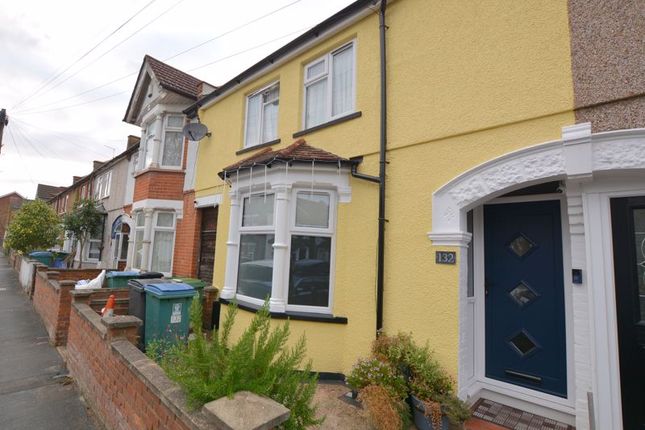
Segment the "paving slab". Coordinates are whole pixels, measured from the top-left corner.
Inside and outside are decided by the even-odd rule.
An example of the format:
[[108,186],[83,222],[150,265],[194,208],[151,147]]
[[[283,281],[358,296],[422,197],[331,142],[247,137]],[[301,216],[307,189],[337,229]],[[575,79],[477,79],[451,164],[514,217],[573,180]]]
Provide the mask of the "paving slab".
[[8,259],[0,254],[0,429],[20,430],[24,429],[73,430],[77,429],[90,430],[99,428],[95,423],[81,398],[75,385],[68,378],[60,377],[67,373],[64,361],[54,347],[50,346],[45,328],[19,284],[17,274],[8,264]]

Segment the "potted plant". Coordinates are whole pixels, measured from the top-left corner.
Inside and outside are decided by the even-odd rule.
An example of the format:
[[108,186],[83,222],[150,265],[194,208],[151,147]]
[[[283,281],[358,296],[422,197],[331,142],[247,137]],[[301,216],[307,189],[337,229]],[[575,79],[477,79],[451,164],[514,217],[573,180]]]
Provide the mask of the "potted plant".
[[[383,387],[390,397],[390,407],[372,407],[374,400],[366,402],[368,410],[372,415],[375,408],[377,414],[392,409],[399,411],[401,416],[400,428],[404,428],[412,410],[415,424],[420,430],[447,430],[451,424],[461,427],[471,414],[467,406],[454,393],[454,382],[431,353],[428,346],[420,347],[413,340],[410,334],[400,333],[395,336],[388,336],[382,333],[374,340],[371,359],[361,359],[354,367],[347,380],[349,385],[360,392],[366,388],[376,385]],[[401,410],[401,400],[405,400],[410,407]],[[372,417],[376,424],[383,421],[386,417]],[[373,396],[374,389],[369,389],[369,395]]]

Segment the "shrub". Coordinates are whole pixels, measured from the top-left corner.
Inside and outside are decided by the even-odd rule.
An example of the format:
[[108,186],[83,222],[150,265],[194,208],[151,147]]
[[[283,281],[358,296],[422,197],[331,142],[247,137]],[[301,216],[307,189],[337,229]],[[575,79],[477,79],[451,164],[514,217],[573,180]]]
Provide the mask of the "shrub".
[[388,363],[375,358],[369,358],[367,359],[360,359],[353,367],[351,372],[347,378],[347,383],[356,390],[360,390],[368,386],[376,385],[384,388],[393,399],[405,399],[407,395],[407,389],[405,379]]
[[405,403],[392,397],[390,393],[381,385],[368,385],[362,388],[359,398],[364,404],[369,413],[372,423],[377,430],[386,430],[399,429],[404,427],[401,411],[407,408]]
[[250,324],[236,342],[231,342],[230,337],[237,310],[236,304],[230,304],[221,330],[213,334],[212,340],[207,340],[201,331],[201,305],[196,298],[191,307],[191,327],[194,332],[187,344],[179,343],[170,346],[160,343],[154,346],[147,354],[159,362],[170,378],[179,383],[185,390],[189,403],[193,407],[198,407],[207,402],[245,390],[271,398],[291,410],[290,419],[280,427],[286,429],[300,429],[322,422],[315,418],[315,408],[312,403],[316,388],[317,375],[311,372],[311,361],[302,366],[306,350],[304,335],[291,349],[286,346],[290,334],[288,321],[271,331],[268,301],[255,315]]

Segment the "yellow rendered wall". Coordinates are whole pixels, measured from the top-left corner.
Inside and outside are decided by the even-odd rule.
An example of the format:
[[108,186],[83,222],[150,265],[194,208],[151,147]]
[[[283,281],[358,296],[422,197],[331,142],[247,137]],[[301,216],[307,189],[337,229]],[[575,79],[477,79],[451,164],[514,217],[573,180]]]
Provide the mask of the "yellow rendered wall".
[[[428,341],[448,370],[456,377],[459,327],[456,266],[439,266],[434,263],[434,249],[426,234],[432,230],[432,193],[449,180],[481,163],[511,151],[559,138],[562,126],[574,124],[567,9],[566,2],[396,0],[388,7],[388,154],[385,306],[384,321],[386,332],[411,331],[420,342]],[[357,40],[357,109],[363,116],[304,136],[307,143],[345,157],[366,155],[360,170],[375,176],[378,172],[379,118],[379,77],[378,16],[373,14],[258,80],[241,85],[239,90],[199,113],[214,135],[200,143],[196,182],[197,196],[221,192],[226,194],[219,215],[214,285],[223,287],[229,207],[227,189],[216,175],[223,167],[252,154],[234,155],[242,147],[246,95],[271,82],[280,79],[279,143],[274,150],[293,143],[292,134],[302,128],[302,65],[351,39]],[[305,332],[316,370],[347,373],[358,356],[367,355],[374,335],[378,185],[352,179],[352,202],[338,205],[334,314],[350,319],[347,325],[293,321],[293,339]],[[247,321],[253,314],[240,310],[239,322]]]

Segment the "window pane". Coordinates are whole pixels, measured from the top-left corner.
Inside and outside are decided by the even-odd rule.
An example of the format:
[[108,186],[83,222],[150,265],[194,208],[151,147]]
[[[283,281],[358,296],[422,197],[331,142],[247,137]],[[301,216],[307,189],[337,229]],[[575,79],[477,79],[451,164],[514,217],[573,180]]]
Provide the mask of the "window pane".
[[273,263],[273,252],[274,234],[243,234],[240,238],[240,251],[238,273],[237,293],[262,300],[264,300],[271,295]]
[[173,227],[173,221],[174,215],[173,213],[163,212],[159,212],[157,215],[157,226],[160,227]]
[[266,226],[273,225],[273,218],[274,198],[274,194],[267,194],[266,197],[263,195],[256,195],[244,198],[243,215],[242,226]]
[[143,241],[144,233],[142,229],[136,231],[135,236],[135,249],[134,268],[142,268],[142,261]]
[[93,259],[100,259],[100,248],[101,242],[99,241],[90,241],[89,246],[88,258]]
[[144,212],[138,212],[136,215],[136,226],[139,227],[143,227],[145,223],[145,217],[143,213]]
[[277,99],[270,103],[264,105],[263,119],[262,142],[260,143],[268,142],[277,139],[278,106],[279,103]]
[[325,60],[321,60],[321,61],[307,67],[306,74],[306,78],[307,80],[320,75],[325,72]]
[[145,154],[144,163],[144,168],[146,168],[150,166],[152,162],[153,154],[153,147],[154,143],[153,136],[149,136],[147,140],[144,149]]
[[260,109],[262,98],[262,94],[258,94],[248,99],[246,126],[246,138],[245,145],[246,147],[255,145],[259,143],[259,131]]
[[162,165],[167,166],[179,166],[181,163],[183,138],[181,132],[166,132],[165,135],[162,160]]
[[333,55],[332,88],[332,116],[348,112],[352,110],[353,98],[353,70],[354,66],[353,53],[353,48],[351,46]]
[[327,77],[317,82],[306,87],[306,110],[305,127],[308,128],[325,122],[327,109]]
[[291,256],[288,303],[295,305],[318,306],[325,307],[329,306],[330,255],[331,251],[331,237],[321,237],[293,235],[291,241]]
[[151,271],[163,272],[167,273],[171,271],[171,266],[173,246],[173,242],[174,232],[170,231],[155,231],[154,236],[151,267]]
[[325,228],[329,227],[329,213],[330,199],[329,194],[321,193],[297,192],[296,213],[296,225],[302,227],[312,227]]
[[121,237],[121,245],[120,260],[127,260],[128,244],[129,239],[129,235],[124,233]]
[[184,120],[182,116],[169,116],[167,119],[167,126],[169,127],[178,128],[182,128],[184,124]]

